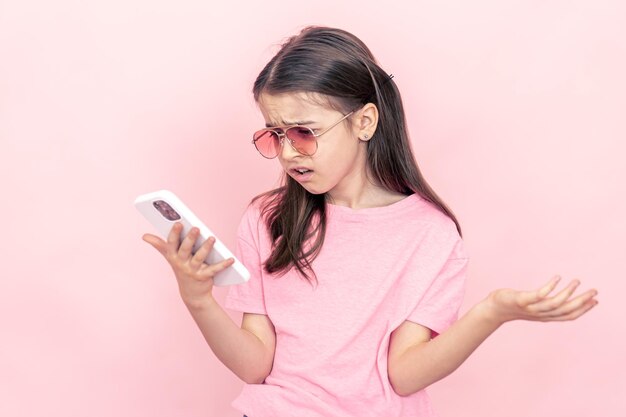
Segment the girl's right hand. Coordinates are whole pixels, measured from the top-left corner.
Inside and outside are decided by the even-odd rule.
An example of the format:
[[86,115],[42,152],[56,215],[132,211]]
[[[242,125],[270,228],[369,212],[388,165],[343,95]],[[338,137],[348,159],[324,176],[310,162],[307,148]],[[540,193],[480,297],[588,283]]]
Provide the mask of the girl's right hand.
[[199,235],[199,228],[192,228],[186,237],[180,243],[180,235],[183,228],[181,222],[174,224],[167,238],[167,242],[157,236],[149,234],[143,235],[142,239],[151,245],[161,253],[170,265],[177,279],[181,296],[187,305],[195,305],[212,300],[213,280],[216,274],[230,266],[234,263],[234,259],[230,258],[215,264],[208,265],[203,262],[212,250],[215,239],[211,237],[205,241],[195,254],[192,254],[192,249]]

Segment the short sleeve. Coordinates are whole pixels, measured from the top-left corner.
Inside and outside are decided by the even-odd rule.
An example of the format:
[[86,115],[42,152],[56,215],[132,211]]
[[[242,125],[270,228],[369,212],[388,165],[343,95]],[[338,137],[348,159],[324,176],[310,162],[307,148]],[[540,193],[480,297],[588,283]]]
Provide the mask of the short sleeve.
[[433,337],[441,333],[457,320],[459,311],[465,292],[466,278],[469,260],[464,250],[463,241],[459,238],[452,252],[436,276],[429,285],[420,301],[407,319],[430,329],[434,332]]
[[260,215],[258,209],[250,205],[247,210],[242,219],[238,228],[235,255],[240,262],[247,268],[250,273],[250,277],[249,281],[243,284],[235,285],[230,286],[225,301],[225,307],[232,310],[251,313],[262,314],[267,314],[264,301],[262,264],[259,248],[260,237],[259,234],[260,226],[259,228]]

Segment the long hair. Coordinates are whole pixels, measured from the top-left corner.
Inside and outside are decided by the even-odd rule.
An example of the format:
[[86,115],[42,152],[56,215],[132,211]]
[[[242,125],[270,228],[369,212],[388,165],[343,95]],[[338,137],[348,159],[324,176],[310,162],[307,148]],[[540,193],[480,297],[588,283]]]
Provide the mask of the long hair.
[[[294,92],[317,93],[327,97],[331,106],[345,114],[371,102],[377,106],[379,113],[379,122],[374,135],[367,143],[367,163],[374,180],[387,189],[407,195],[416,193],[433,204],[453,220],[460,235],[462,230],[455,216],[425,181],[418,167],[412,152],[400,93],[390,76],[378,64],[367,46],[355,36],[343,30],[333,28],[312,26],[304,29],[298,34],[288,39],[258,75],[253,88],[254,97],[257,102],[262,94],[276,94]],[[326,229],[326,194],[312,195],[285,173],[282,179],[282,186],[256,197],[253,201],[262,197],[262,213],[273,242],[271,254],[264,264],[264,269],[269,273],[284,273],[294,266],[302,276],[311,281],[308,271],[316,278],[311,263],[319,253],[323,243]]]

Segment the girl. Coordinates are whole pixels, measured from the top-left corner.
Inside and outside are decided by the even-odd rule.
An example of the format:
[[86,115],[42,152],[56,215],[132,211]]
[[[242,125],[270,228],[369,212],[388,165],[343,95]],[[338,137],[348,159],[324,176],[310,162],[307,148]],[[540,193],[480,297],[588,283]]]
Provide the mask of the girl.
[[150,234],[143,237],[169,261],[178,282],[181,296],[215,355],[247,384],[232,405],[250,417],[300,416],[307,417],[388,416],[434,417],[425,388],[456,370],[483,340],[505,322],[513,320],[555,321],[576,319],[597,304],[595,289],[573,297],[578,281],[573,281],[552,297],[559,278],[555,277],[537,291],[495,290],[456,321],[463,294],[468,258],[464,249],[458,220],[423,179],[411,151],[402,103],[396,85],[358,38],[342,30],[311,26],[288,40],[260,73],[252,89],[267,126],[253,134],[253,143],[263,158],[277,158],[285,171],[283,186],[255,198],[246,210],[238,230],[237,256],[251,272],[250,282],[230,288],[225,307],[243,312],[241,327],[236,325],[212,296],[213,277],[233,263],[232,259],[209,266],[202,263],[214,244],[210,239],[194,255],[190,252],[199,232],[195,229],[180,243],[181,225],[175,225],[166,241]]

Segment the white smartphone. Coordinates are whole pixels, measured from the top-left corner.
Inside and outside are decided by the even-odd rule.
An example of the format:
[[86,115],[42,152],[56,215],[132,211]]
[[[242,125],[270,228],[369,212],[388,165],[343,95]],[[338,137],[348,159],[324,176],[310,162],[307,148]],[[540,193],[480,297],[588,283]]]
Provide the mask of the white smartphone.
[[214,279],[214,285],[219,286],[235,285],[247,282],[250,277],[250,273],[245,267],[215,235],[208,227],[204,225],[194,213],[173,193],[167,190],[162,190],[144,194],[137,197],[133,203],[136,207],[153,225],[166,240],[175,222],[182,222],[183,228],[181,235],[181,241],[188,234],[192,227],[197,227],[200,233],[192,250],[194,254],[206,239],[212,236],[216,239],[212,250],[205,260],[206,264],[213,264],[229,258],[235,258],[234,264],[217,274]]

